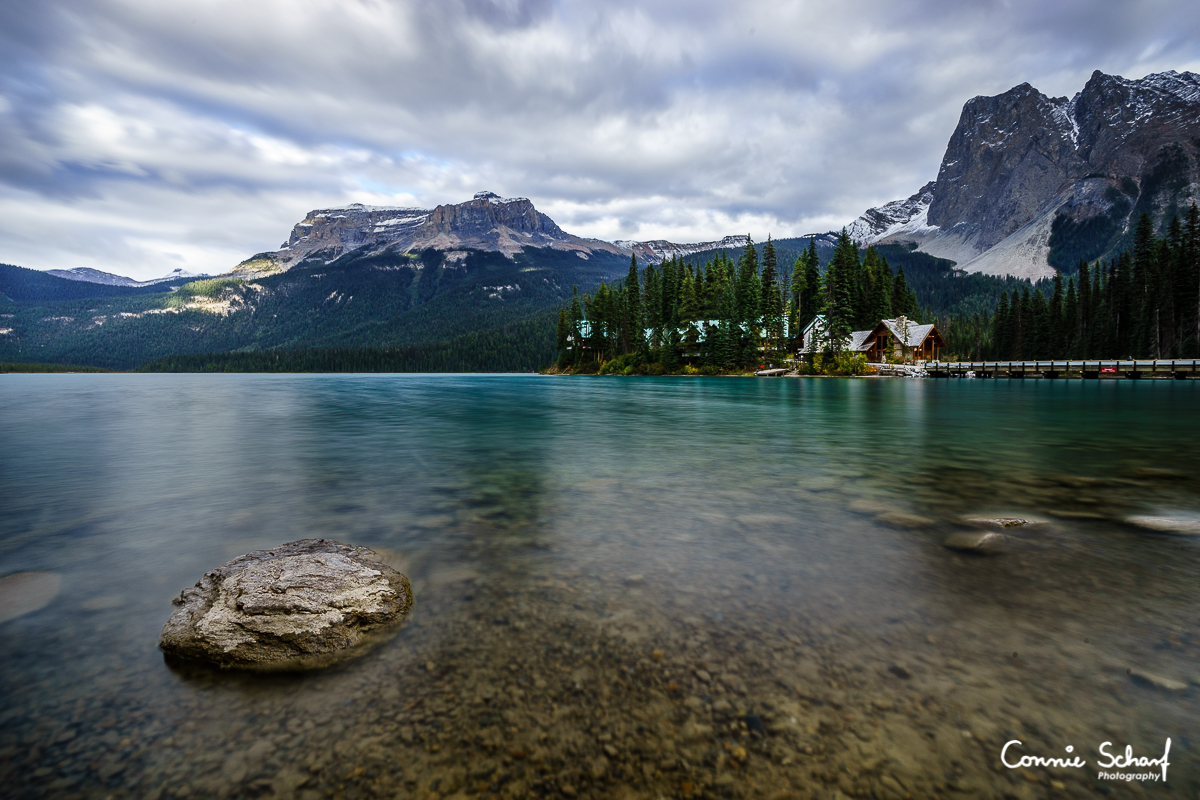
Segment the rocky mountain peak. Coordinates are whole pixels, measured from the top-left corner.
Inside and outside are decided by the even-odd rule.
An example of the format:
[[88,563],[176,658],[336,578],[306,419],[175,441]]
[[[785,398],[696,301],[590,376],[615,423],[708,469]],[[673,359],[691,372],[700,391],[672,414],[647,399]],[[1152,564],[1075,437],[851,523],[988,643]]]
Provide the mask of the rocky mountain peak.
[[[892,238],[913,241],[926,252],[957,261],[963,269],[1036,278],[1053,274],[1054,246],[1062,257],[1098,257],[1116,244],[1143,210],[1161,221],[1200,195],[1200,75],[1170,71],[1130,80],[1096,71],[1075,97],[1049,97],[1025,82],[999,95],[975,97],[965,103],[921,219],[923,190],[912,197],[870,210],[849,226],[854,236],[867,244]],[[1089,218],[1105,218],[1087,225],[1098,244],[1082,242],[1077,231]]]
[[303,261],[319,260],[329,262],[351,251],[362,250],[364,255],[401,254],[424,249],[498,251],[511,256],[526,247],[550,248],[576,252],[585,258],[593,250],[621,252],[620,248],[609,243],[574,236],[565,232],[549,217],[539,212],[528,198],[502,198],[494,192],[481,191],[464,203],[440,205],[432,209],[365,205],[360,203],[310,211],[301,222],[295,225],[287,241],[277,251],[256,255],[228,274],[249,277],[286,269]]

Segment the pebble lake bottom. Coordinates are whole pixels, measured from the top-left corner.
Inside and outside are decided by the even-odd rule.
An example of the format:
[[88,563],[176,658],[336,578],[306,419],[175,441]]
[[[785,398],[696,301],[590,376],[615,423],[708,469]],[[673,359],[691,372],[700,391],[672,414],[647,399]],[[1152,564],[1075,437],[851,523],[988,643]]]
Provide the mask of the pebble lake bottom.
[[[872,379],[640,379],[462,375],[98,375],[0,375],[0,577],[0,783],[3,798],[921,798],[1196,797],[1200,784],[1200,538],[1131,526],[1130,515],[1192,520],[1200,509],[1200,382],[1003,381]],[[359,660],[327,671],[298,675],[255,675],[166,662],[156,643],[175,596],[209,569],[235,556],[308,536],[370,546],[412,578],[417,606],[398,635]],[[942,544],[971,518],[1024,518],[992,556],[954,552]],[[1171,738],[1166,783],[1159,765],[1105,768],[1100,751],[1157,760]],[[1083,759],[1085,766],[1003,766],[1001,752],[1007,758]],[[15,573],[33,573],[42,598],[13,589]]]

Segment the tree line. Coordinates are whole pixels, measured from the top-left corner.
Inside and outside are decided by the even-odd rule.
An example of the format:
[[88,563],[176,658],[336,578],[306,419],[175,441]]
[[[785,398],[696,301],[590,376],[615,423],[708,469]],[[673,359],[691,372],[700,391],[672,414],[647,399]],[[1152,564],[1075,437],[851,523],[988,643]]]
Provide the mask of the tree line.
[[335,347],[249,351],[170,355],[146,362],[137,369],[141,372],[291,372],[350,373],[395,372],[533,372],[543,367],[553,359],[552,342],[554,323],[552,309],[521,321],[485,331],[475,332],[446,341],[403,347]]
[[1118,358],[1161,359],[1200,357],[1200,212],[1193,202],[1182,221],[1175,215],[1161,236],[1156,234],[1150,215],[1143,214],[1136,224],[1132,247],[1107,261],[1079,262],[1077,273],[1065,281],[1058,271],[1048,286],[1030,287],[1003,293],[994,312],[948,317],[937,321],[951,351],[963,359],[1028,360]]
[[602,282],[592,295],[579,295],[576,288],[569,303],[559,310],[557,330],[558,367],[582,371],[641,371],[676,372],[687,363],[714,372],[740,370],[778,362],[799,347],[802,330],[819,315],[823,316],[835,346],[853,330],[872,327],[881,319],[903,314],[919,320],[918,302],[902,270],[894,274],[886,259],[869,247],[863,256],[843,228],[823,275],[814,239],[790,267],[781,269],[773,242],[769,237],[760,254],[751,241],[735,263],[723,250],[701,266],[674,257],[640,269],[633,255],[627,276],[611,285]]

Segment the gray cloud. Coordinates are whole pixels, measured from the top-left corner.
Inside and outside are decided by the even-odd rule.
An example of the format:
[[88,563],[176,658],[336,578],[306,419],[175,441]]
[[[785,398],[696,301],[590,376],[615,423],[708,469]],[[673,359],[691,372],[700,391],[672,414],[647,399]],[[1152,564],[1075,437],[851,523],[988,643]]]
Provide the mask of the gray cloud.
[[529,197],[568,231],[607,238],[709,239],[733,232],[786,236],[843,225],[869,206],[908,194],[933,176],[964,101],[1027,81],[1049,94],[1074,94],[1095,68],[1133,78],[1166,68],[1200,70],[1199,9],[1186,2],[914,2],[657,2],[550,0],[442,0],[318,2],[215,0],[175,5],[148,0],[63,1],[56,4],[0,4],[0,260],[43,268],[89,266],[144,278],[175,268],[216,272],[257,251],[275,247],[309,208],[352,202],[423,205],[460,201],[479,189]]

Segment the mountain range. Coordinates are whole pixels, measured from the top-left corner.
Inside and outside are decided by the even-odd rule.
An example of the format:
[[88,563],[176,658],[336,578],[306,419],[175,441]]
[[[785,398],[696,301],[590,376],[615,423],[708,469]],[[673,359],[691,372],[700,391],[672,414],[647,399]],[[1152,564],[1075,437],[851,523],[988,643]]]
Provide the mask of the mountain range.
[[[481,192],[466,202],[423,209],[360,205],[311,210],[277,250],[255,254],[214,279],[178,271],[155,281],[137,281],[85,268],[47,273],[0,265],[0,360],[39,360],[126,367],[167,354],[327,347],[426,347],[468,335],[529,340],[520,368],[554,356],[547,322],[576,286],[583,291],[625,275],[632,255],[645,265],[673,257],[699,261],[722,249],[736,259],[749,237],[731,236],[700,243],[605,241],[568,234],[529,200]],[[1146,212],[1161,226],[1200,194],[1200,76],[1172,71],[1133,81],[1096,72],[1074,98],[1050,98],[1025,83],[995,97],[978,97],[966,102],[935,179],[908,198],[869,210],[847,227],[850,237],[863,244],[888,245],[889,259],[925,269],[923,304],[972,293],[974,310],[995,301],[999,284],[981,292],[977,283],[948,294],[939,287],[964,271],[1036,279],[1115,252],[1128,243],[1132,224]],[[789,267],[808,236],[779,241],[781,267]],[[821,253],[831,252],[836,233],[812,234]]]
[[966,103],[948,144],[937,177],[908,198],[871,209],[848,226],[851,237],[863,244],[906,241],[925,253],[953,260],[962,270],[1036,279],[1074,270],[1079,262],[1110,256],[1127,245],[1133,224],[1145,212],[1161,226],[1200,195],[1200,75],[1170,71],[1134,81],[1096,71],[1075,97],[1048,97],[1026,83],[994,97],[976,97]]

